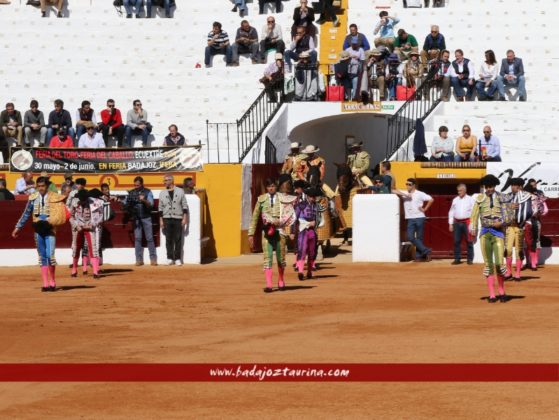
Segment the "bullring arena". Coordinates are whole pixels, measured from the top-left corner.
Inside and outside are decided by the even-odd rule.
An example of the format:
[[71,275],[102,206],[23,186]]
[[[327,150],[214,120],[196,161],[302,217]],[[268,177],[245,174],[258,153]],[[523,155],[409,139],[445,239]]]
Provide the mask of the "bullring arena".
[[[267,66],[241,53],[238,67],[227,65],[225,55],[214,55],[211,67],[204,66],[205,41],[214,21],[220,21],[232,41],[243,18],[259,31],[273,15],[289,50],[295,0],[283,1],[282,13],[270,1],[260,15],[257,2],[249,2],[242,18],[231,1],[176,2],[167,20],[164,7],[153,7],[152,19],[126,17],[126,8],[99,1],[65,1],[60,19],[55,6],[49,6],[43,19],[39,8],[16,0],[0,5],[2,100],[24,113],[34,98],[47,119],[56,98],[63,99],[76,128],[76,109],[87,99],[100,124],[108,97],[122,112],[123,128],[133,101],[141,100],[152,128],[144,148],[140,129],[119,146],[115,127],[103,147],[19,146],[17,133],[5,133],[10,148],[0,172],[14,201],[1,188],[0,215],[5,227],[0,230],[0,417],[5,418],[379,418],[383,419],[480,418],[544,419],[558,418],[559,346],[558,299],[559,175],[553,69],[557,58],[552,17],[558,3],[548,0],[521,9],[521,2],[437,2],[417,9],[392,0],[343,0],[333,4],[335,17],[317,23],[324,2],[316,2],[317,75],[325,80],[316,98],[300,98],[295,64],[295,93],[284,83],[272,100],[259,81]],[[507,88],[504,102],[497,90],[489,101],[476,89],[469,100],[461,103],[453,84],[448,102],[429,65],[410,97],[378,100],[379,90],[372,87],[370,104],[329,97],[341,83],[337,66],[350,23],[356,23],[374,50],[374,29],[383,10],[421,44],[431,25],[438,25],[453,59],[460,47],[478,71],[488,47],[495,51],[499,64],[510,48],[523,59],[526,85],[523,101],[518,86]],[[455,255],[448,214],[460,183],[478,200],[481,219],[462,220],[455,206],[451,226],[465,225],[476,238],[472,256],[463,248]],[[478,154],[469,161],[429,160],[442,125],[454,143],[466,125],[477,138]],[[168,180],[189,209],[179,213],[181,253],[171,259],[166,251],[170,226],[159,217]],[[68,176],[85,179],[87,194],[65,199],[65,220],[55,223],[56,204],[51,204],[46,234],[39,230],[48,181],[62,194]],[[513,245],[523,251],[521,269],[514,255],[505,274],[506,258],[493,268],[494,289],[488,289],[488,236],[513,243],[505,233],[512,226],[526,235]],[[141,217],[135,200],[138,176],[153,194],[153,207],[146,204],[157,257],[149,256],[143,226],[142,258],[135,254],[135,222]],[[410,238],[406,196],[416,189],[428,194],[421,203],[424,246]],[[366,172],[371,188],[351,174],[351,153],[357,149],[371,157]],[[80,221],[89,251],[90,265],[75,256],[72,247]],[[90,192],[106,184],[111,192],[98,214],[100,231],[91,228],[97,197]],[[500,159],[486,159],[492,148],[481,144],[488,125],[500,142]],[[292,143],[300,143],[306,164],[293,158],[294,170],[281,177]],[[273,368],[304,372],[279,379],[249,374],[249,370]],[[37,235],[56,236],[55,261],[41,245],[37,267]],[[186,137],[186,145],[164,144],[171,123]],[[284,285],[279,278],[275,253],[286,240]],[[39,202],[17,233],[13,231],[27,205]],[[266,270],[268,246],[273,248],[271,289]],[[298,176],[310,183],[295,203]],[[502,206],[502,225],[484,221]],[[226,368],[243,369],[245,376],[227,377]],[[312,170],[312,148],[324,163]],[[312,369],[325,369],[330,377],[310,376]],[[270,64],[278,47],[264,50]],[[541,32],[538,37],[529,28],[535,21]],[[539,49],[534,44],[542,37],[549,40]],[[389,173],[382,169],[382,162],[391,162]],[[349,176],[340,165],[349,161]],[[104,47],[109,33],[111,53]],[[37,193],[22,193],[30,185]],[[533,178],[538,192],[530,193]]]

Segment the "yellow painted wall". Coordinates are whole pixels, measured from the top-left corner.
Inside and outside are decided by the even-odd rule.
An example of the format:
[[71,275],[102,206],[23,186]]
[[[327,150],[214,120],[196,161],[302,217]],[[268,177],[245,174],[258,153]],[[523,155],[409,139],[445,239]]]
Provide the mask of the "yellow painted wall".
[[391,170],[396,179],[396,187],[399,189],[405,189],[405,183],[407,178],[416,178],[421,185],[421,180],[439,180],[442,182],[454,182],[473,181],[481,179],[486,173],[486,168],[422,168],[420,162],[391,162]]

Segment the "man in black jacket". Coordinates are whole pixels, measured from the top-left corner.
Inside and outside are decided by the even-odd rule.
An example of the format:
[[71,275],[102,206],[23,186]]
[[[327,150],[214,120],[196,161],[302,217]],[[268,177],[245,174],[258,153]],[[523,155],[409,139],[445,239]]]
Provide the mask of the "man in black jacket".
[[50,143],[50,140],[57,131],[62,127],[74,141],[75,144],[75,132],[72,126],[72,119],[70,113],[64,109],[64,102],[60,99],[54,100],[54,105],[55,109],[50,112],[48,120],[47,131],[47,141],[46,139],[47,147]]
[[500,68],[500,73],[496,80],[500,98],[501,101],[506,101],[505,92],[505,85],[517,88],[520,101],[526,101],[526,96],[525,79],[522,59],[516,58],[513,50],[507,50],[507,58],[503,59]]

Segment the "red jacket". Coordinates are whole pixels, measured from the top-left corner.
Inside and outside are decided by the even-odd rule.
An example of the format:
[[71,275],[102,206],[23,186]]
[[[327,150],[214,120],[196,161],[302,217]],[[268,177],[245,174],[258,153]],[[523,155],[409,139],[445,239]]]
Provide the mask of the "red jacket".
[[[113,123],[111,126],[113,129],[118,127],[122,125],[123,124],[120,110],[115,108],[115,113],[113,116]],[[111,115],[110,115],[108,110],[104,109],[100,113],[103,125],[108,125],[108,124],[111,119]]]
[[57,134],[51,138],[51,140],[49,146],[51,148],[73,148],[74,144],[72,138],[68,135],[65,140],[61,141]]

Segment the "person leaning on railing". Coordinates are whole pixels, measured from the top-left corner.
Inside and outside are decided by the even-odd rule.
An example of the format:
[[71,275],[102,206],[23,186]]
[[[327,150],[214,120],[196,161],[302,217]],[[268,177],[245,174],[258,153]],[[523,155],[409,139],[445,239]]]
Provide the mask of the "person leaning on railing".
[[264,85],[266,93],[270,102],[277,102],[277,96],[276,92],[281,89],[283,89],[285,70],[285,65],[283,59],[283,55],[279,52],[275,54],[275,61],[267,66],[264,72],[264,74],[260,81]]

